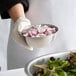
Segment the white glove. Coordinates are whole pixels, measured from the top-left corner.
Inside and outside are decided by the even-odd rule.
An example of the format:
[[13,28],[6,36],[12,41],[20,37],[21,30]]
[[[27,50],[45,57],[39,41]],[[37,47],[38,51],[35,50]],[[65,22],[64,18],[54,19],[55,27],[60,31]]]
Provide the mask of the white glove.
[[15,23],[16,26],[18,26],[18,32],[21,32],[25,29],[27,29],[31,27],[31,23],[29,19],[20,17]]
[[14,25],[15,25],[15,26],[12,33],[13,35],[13,39],[20,44],[26,48],[26,49],[33,50],[33,48],[28,45],[26,41],[27,40],[23,40],[25,39],[21,36],[20,36],[19,32],[20,33],[25,29],[29,29],[31,27],[31,23],[29,19],[20,17],[18,20],[17,18],[17,20]]

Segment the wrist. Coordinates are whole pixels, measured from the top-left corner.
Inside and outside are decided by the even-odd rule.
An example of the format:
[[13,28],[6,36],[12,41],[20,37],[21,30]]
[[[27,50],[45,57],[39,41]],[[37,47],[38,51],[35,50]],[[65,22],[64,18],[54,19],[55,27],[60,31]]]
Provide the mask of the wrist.
[[9,9],[8,8],[8,12],[11,18],[14,22],[20,17],[25,17],[24,8],[22,3],[18,3],[16,4],[12,7]]

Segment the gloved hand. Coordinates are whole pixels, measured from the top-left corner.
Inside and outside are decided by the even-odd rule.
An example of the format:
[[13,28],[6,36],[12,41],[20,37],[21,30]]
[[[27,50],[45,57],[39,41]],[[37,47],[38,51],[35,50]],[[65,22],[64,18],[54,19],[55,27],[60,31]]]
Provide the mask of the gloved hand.
[[27,40],[23,40],[25,39],[21,36],[20,36],[19,32],[20,33],[25,29],[29,29],[31,27],[31,23],[29,19],[20,17],[21,18],[18,18],[16,22],[13,24],[15,25],[12,33],[13,37],[14,40],[26,48],[26,49],[33,50],[33,48],[28,45],[26,41]]

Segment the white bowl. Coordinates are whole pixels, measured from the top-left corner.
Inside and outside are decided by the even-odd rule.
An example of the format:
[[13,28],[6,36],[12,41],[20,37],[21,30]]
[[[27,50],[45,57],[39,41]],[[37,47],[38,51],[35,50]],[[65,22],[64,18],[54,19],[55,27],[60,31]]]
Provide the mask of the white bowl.
[[46,25],[52,28],[55,28],[56,30],[57,31],[52,34],[47,36],[39,37],[25,37],[27,44],[32,47],[37,48],[42,48],[49,44],[50,43],[54,40],[55,34],[58,30],[58,27],[54,26],[56,25],[47,24],[42,24],[42,26]]
[[[28,76],[33,76],[33,75],[35,71],[34,65],[37,64],[43,64],[47,62],[50,57],[60,58],[64,59],[68,57],[70,53],[70,51],[68,52],[63,52],[54,54],[50,54],[48,55],[42,56],[31,61],[25,66],[25,72],[27,75]],[[72,51],[72,52],[76,52],[76,51]]]

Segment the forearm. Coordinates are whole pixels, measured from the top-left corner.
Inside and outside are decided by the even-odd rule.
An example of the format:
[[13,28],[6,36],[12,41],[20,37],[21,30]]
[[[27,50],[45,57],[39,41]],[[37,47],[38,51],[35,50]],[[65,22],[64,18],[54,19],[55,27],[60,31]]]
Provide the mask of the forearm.
[[20,3],[17,4],[10,9],[9,8],[8,12],[10,16],[14,22],[20,17],[26,18],[25,17],[25,15],[23,5]]

